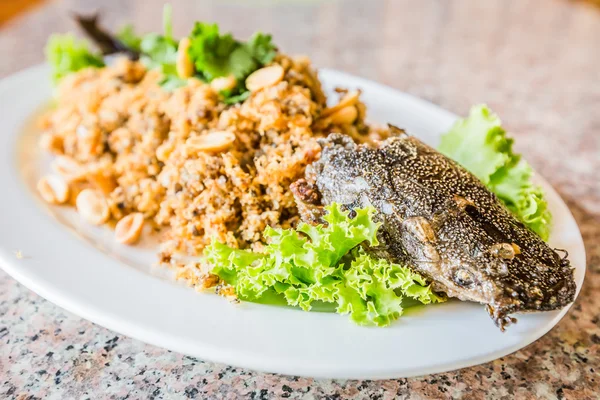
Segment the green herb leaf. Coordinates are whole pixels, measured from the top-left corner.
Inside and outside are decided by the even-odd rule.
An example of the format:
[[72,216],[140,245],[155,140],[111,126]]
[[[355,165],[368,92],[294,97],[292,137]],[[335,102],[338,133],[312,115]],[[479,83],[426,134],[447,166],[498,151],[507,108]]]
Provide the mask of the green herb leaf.
[[248,41],[245,46],[248,50],[248,52],[252,55],[253,59],[262,65],[270,63],[275,57],[277,53],[276,46],[272,42],[272,36],[269,34],[264,34],[261,32],[256,32]]
[[221,94],[224,98],[224,100],[223,100],[225,104],[234,104],[242,102],[249,98],[251,93],[247,90],[237,95],[231,95],[231,92],[227,91],[222,91]]
[[492,175],[501,168],[512,161],[514,155],[512,151],[513,140],[507,137],[505,132],[501,126],[499,119],[486,106],[476,106],[471,111],[469,118],[458,120],[448,133],[442,135],[439,150],[459,163],[474,174],[485,184],[489,184]]
[[120,31],[116,35],[119,40],[128,47],[135,51],[139,52],[142,38],[136,34],[133,25],[129,24],[123,26]]
[[163,7],[163,29],[164,37],[171,40],[173,39],[172,28],[172,8],[170,3],[166,3]]
[[189,50],[189,54],[195,65],[196,69],[206,81],[210,81],[216,77],[227,76],[231,74],[230,65],[230,57],[232,52],[238,47],[238,43],[234,40],[231,34],[220,35],[218,25],[196,22],[194,27],[190,36],[191,44]]
[[139,46],[142,53],[140,60],[148,69],[159,69],[164,76],[158,84],[166,90],[170,91],[185,85],[187,81],[178,77],[176,68],[177,52],[178,42],[172,37],[172,27],[171,8],[170,4],[165,4],[163,11],[163,23],[164,35],[153,33],[147,34],[142,38]]
[[[191,45],[189,49],[189,54],[194,63],[196,71],[205,81],[209,82],[215,78],[233,75],[240,82],[244,82],[245,78],[253,72],[273,60],[276,54],[276,49],[271,40],[271,36],[258,32],[253,35],[248,42],[236,41],[231,34],[221,34],[217,25],[197,22],[190,35]],[[238,88],[223,94],[227,104],[232,104],[246,99],[249,95],[241,83]]]
[[175,64],[177,56],[177,43],[173,40],[162,35],[152,33],[147,35],[141,40],[140,47],[143,54],[141,60],[147,68],[152,69],[157,68],[161,68],[164,73],[170,73],[175,70]]
[[406,267],[371,257],[359,245],[364,242],[377,245],[376,234],[380,224],[373,220],[374,208],[357,209],[353,219],[336,203],[326,207],[328,213],[325,217],[327,225],[314,226],[300,223],[297,229],[266,229],[264,234],[269,240],[264,253],[255,253],[245,250],[237,250],[215,241],[205,250],[206,259],[214,266],[212,271],[234,287],[239,297],[244,300],[259,301],[264,297],[277,293],[284,297],[288,304],[309,311],[315,301],[335,304],[337,313],[349,314],[352,320],[361,325],[387,326],[401,315],[403,300],[407,298],[415,299],[425,304],[442,301],[442,298],[433,293],[423,277]]
[[450,131],[442,136],[439,151],[458,162],[476,176],[527,226],[544,240],[548,240],[551,229],[552,218],[541,188],[532,183],[533,170],[518,154],[513,152],[513,139],[507,137],[506,132],[501,125],[500,119],[483,104],[472,108],[468,118],[459,120]]
[[262,65],[255,60],[247,47],[243,45],[236,48],[230,55],[229,60],[229,72],[235,76],[239,81],[244,81],[247,76],[254,71],[258,69]]
[[176,89],[187,85],[187,80],[178,77],[178,76],[171,74],[167,75],[164,75],[162,79],[158,83],[165,91],[170,92]]
[[86,41],[76,39],[75,35],[69,34],[62,35],[56,34],[50,37],[46,47],[46,57],[52,69],[52,80],[56,83],[65,76],[72,73],[88,67],[102,67],[105,65],[100,55],[97,55],[91,52]]
[[[239,81],[238,88],[222,93],[225,103],[232,104],[245,100],[250,95],[243,84],[246,77],[257,69],[272,61],[276,54],[276,47],[272,44],[271,36],[257,32],[246,42],[236,41],[230,33],[221,34],[218,25],[196,22],[190,36],[190,46],[187,52],[194,64],[197,76],[205,81],[209,82],[218,77],[224,77],[232,75]],[[119,37],[128,46],[141,52],[141,60],[148,69],[160,69],[165,77],[161,82],[161,86],[168,90],[182,86],[184,81],[177,77],[176,66],[178,42],[173,39],[172,28],[172,10],[170,5],[166,4],[163,11],[163,35],[153,33],[146,35],[140,39],[135,33],[131,26],[127,26],[120,32]]]

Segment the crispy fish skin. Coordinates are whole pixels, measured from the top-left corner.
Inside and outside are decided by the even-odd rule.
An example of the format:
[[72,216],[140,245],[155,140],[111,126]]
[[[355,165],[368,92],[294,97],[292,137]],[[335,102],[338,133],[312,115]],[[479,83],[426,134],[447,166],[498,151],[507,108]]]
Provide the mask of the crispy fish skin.
[[483,303],[493,320],[501,330],[515,320],[508,314],[527,311],[544,311],[558,309],[573,301],[576,289],[572,269],[566,257],[562,258],[538,236],[527,228],[473,175],[456,163],[417,139],[404,134],[384,141],[375,148],[356,144],[347,136],[333,134],[319,142],[323,148],[321,158],[307,170],[306,180],[300,181],[292,187],[304,220],[313,221],[319,217],[319,208],[314,201],[307,203],[303,194],[310,194],[315,199],[313,192],[317,187],[322,205],[337,202],[346,205],[349,209],[371,205],[378,211],[377,216],[383,224],[379,234],[380,245],[369,249],[374,255],[411,266],[432,280],[435,290],[444,292],[451,297]]

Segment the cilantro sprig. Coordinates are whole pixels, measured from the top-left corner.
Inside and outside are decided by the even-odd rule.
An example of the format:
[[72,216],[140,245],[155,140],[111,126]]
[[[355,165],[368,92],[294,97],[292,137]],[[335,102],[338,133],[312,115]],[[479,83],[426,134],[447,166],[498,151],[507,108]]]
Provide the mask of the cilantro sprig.
[[159,68],[164,76],[176,76],[176,65],[178,41],[173,38],[172,31],[171,8],[169,4],[165,4],[163,14],[163,34],[154,33],[150,33],[142,37],[140,41],[140,49],[142,53],[141,60],[149,69]]
[[[247,41],[236,40],[231,33],[221,33],[217,24],[197,22],[189,36],[190,42],[188,54],[195,67],[195,77],[210,83],[214,78],[233,76],[238,84],[219,93],[225,103],[232,104],[243,101],[250,96],[244,84],[245,80],[251,73],[269,63],[275,58],[277,51],[270,35],[257,32]],[[179,42],[173,35],[172,10],[170,4],[165,4],[163,14],[163,33],[151,33],[141,36],[136,33],[132,25],[125,25],[113,38],[136,54],[140,54],[140,60],[149,69],[158,69],[163,74],[159,84],[163,89],[170,91],[187,84],[187,79],[178,76],[176,67]],[[53,68],[55,82],[65,75],[88,66],[103,67],[104,63],[100,55],[93,54],[83,41],[79,42],[71,35],[52,37],[47,48],[48,59]]]
[[246,42],[237,41],[230,33],[221,34],[217,24],[208,24],[197,21],[190,35],[191,44],[188,53],[195,66],[196,71],[199,77],[208,82],[219,77],[234,76],[238,83],[236,88],[222,93],[226,102],[232,102],[242,101],[249,96],[243,83],[246,77],[256,70],[272,61],[276,54],[276,48],[270,35],[257,32]]
[[[195,67],[195,76],[206,82],[210,82],[215,78],[231,76],[236,78],[237,86],[220,93],[225,103],[232,104],[243,101],[250,95],[244,85],[245,78],[253,72],[272,61],[276,55],[276,47],[272,42],[271,35],[256,32],[247,42],[236,40],[231,33],[221,33],[218,25],[200,22],[196,22],[189,36],[190,42],[188,53]],[[141,37],[137,36],[130,25],[122,29],[118,38],[134,48],[138,48],[142,52],[141,60],[150,69],[159,68],[164,76],[159,83],[166,90],[171,90],[185,85],[187,81],[177,75],[176,65],[178,46],[179,41],[173,38],[172,29],[171,6],[166,4],[163,15],[163,34],[151,33]]]

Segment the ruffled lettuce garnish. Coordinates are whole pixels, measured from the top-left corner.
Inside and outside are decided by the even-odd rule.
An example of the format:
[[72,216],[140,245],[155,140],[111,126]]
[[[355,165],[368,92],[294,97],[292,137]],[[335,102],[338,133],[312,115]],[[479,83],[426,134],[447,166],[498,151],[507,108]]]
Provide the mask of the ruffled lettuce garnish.
[[214,240],[205,251],[206,259],[214,267],[212,272],[234,287],[237,295],[241,300],[258,301],[263,297],[275,293],[284,297],[287,304],[309,311],[315,302],[334,303],[336,312],[349,315],[352,320],[360,325],[387,326],[403,313],[403,299],[414,299],[424,304],[443,301],[442,297],[435,294],[424,278],[407,267],[369,256],[359,245],[364,242],[374,246],[378,244],[376,236],[380,224],[373,220],[375,208],[355,209],[353,218],[337,204],[326,206],[327,214],[323,217],[327,224],[314,226],[301,222],[296,229],[277,229],[267,228],[264,233],[269,242],[263,253],[235,249]]
[[103,67],[104,63],[101,55],[93,53],[90,49],[88,43],[84,40],[80,40],[71,34],[54,34],[49,39],[45,51],[47,59],[52,71],[52,78],[55,83],[59,81],[68,74],[90,67]]
[[513,151],[513,139],[507,136],[506,131],[502,128],[500,119],[485,105],[478,105],[471,109],[469,117],[458,121],[447,133],[442,136],[439,151],[456,161],[476,176],[528,227],[545,241],[549,238],[552,222],[552,217],[547,205],[542,189],[532,183],[533,171],[529,164]]

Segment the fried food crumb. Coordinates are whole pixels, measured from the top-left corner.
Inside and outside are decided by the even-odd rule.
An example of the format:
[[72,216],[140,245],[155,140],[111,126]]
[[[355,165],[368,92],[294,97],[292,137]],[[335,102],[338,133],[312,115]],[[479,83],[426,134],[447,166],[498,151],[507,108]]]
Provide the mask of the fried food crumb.
[[148,70],[139,62],[121,59],[102,69],[85,69],[64,78],[58,87],[57,106],[47,114],[41,124],[45,128],[39,144],[55,156],[67,157],[81,169],[68,186],[75,194],[90,188],[104,192],[110,215],[108,224],[114,226],[115,222],[132,213],[141,213],[146,221],[163,232],[159,253],[160,264],[176,269],[176,277],[199,289],[218,287],[221,294],[230,297],[230,287],[221,286],[215,275],[209,274],[202,262],[185,263],[178,261],[183,257],[199,257],[213,238],[236,248],[262,249],[265,243],[262,233],[267,226],[288,228],[295,225],[300,217],[289,185],[304,175],[305,167],[320,157],[320,148],[316,140],[333,132],[345,133],[362,142],[382,135],[381,131],[371,131],[365,121],[364,105],[358,99],[349,106],[356,108],[352,118],[320,118],[321,113],[328,107],[316,73],[306,58],[296,60],[279,53],[271,65],[284,71],[282,81],[256,90],[241,104],[227,105],[212,86],[192,77],[186,86],[167,92],[159,86],[161,75],[158,70]]

